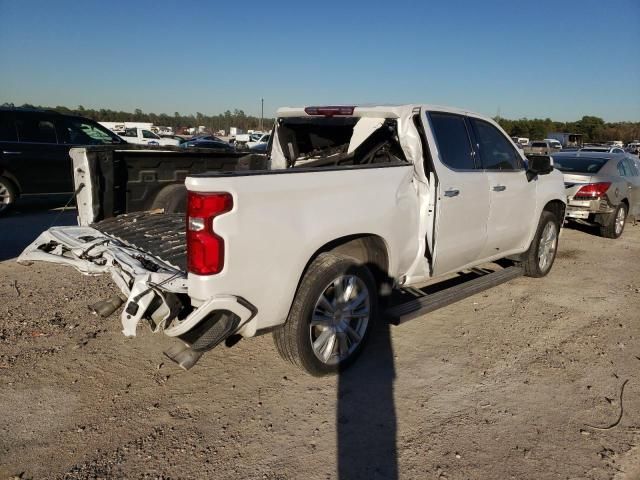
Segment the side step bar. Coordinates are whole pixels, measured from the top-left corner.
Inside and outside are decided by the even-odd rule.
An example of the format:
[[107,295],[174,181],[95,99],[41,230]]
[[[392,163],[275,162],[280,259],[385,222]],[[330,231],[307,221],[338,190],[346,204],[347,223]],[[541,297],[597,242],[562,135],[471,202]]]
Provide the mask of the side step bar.
[[[398,325],[466,298],[475,294],[486,290],[516,278],[525,274],[521,266],[512,266],[507,268],[483,275],[463,283],[437,292],[432,294],[425,294],[422,296],[389,308],[385,313],[392,324]],[[417,289],[411,289],[415,292]]]

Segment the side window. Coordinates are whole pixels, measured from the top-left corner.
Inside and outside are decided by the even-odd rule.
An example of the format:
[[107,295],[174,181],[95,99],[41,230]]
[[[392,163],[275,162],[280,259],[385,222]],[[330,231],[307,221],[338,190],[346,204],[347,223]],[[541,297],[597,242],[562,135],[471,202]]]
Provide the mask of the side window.
[[16,126],[18,137],[20,142],[49,143],[57,143],[56,133],[54,124],[48,120],[40,119],[36,116],[25,116],[16,120]]
[[159,137],[152,132],[147,130],[142,130],[143,138],[150,139],[158,139]]
[[[496,170],[518,170],[523,168],[521,158],[504,135],[496,128],[487,122],[478,119],[472,118],[470,120],[474,128],[475,133],[483,169]],[[546,147],[547,145],[543,143],[542,146]]]
[[617,163],[617,168],[619,175],[625,177],[630,176],[630,172],[628,172],[626,164],[625,165],[624,161],[621,161]]
[[125,129],[124,134],[123,132],[122,136],[131,137],[137,137],[137,133],[136,129],[134,129],[128,128],[130,129]]
[[466,126],[464,116],[435,112],[430,112],[429,116],[441,158],[444,164],[454,169],[467,170],[475,168],[473,153]]
[[118,142],[111,135],[97,125],[90,122],[74,119],[66,119],[64,123],[65,132],[67,137],[66,142],[70,144],[79,145],[91,145],[112,144]]
[[633,160],[628,159],[624,161],[627,163],[628,169],[632,177],[633,176],[640,176],[640,173],[637,168],[636,165]]
[[14,142],[17,141],[17,137],[15,124],[11,115],[0,113],[0,141]]

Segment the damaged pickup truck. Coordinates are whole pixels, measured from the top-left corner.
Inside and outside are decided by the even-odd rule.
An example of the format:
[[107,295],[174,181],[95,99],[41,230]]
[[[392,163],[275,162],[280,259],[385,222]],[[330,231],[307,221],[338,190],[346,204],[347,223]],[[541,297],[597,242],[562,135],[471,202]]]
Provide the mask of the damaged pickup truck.
[[[186,174],[186,191],[177,183],[163,197],[164,206],[145,211],[145,177],[153,183],[164,163],[148,161],[142,169],[134,158],[121,159],[126,152],[96,148],[72,149],[77,197],[79,226],[50,228],[22,253],[19,262],[39,260],[67,264],[86,274],[109,273],[127,298],[121,317],[124,335],[134,336],[141,320],[179,340],[166,354],[186,369],[194,365],[203,353],[225,341],[229,346],[241,338],[271,332],[280,356],[313,375],[335,373],[352,363],[364,346],[380,313],[381,300],[395,288],[413,285],[504,258],[514,261],[513,270],[534,277],[546,276],[554,261],[566,203],[562,174],[554,169],[550,157],[535,157],[528,161],[494,121],[467,111],[424,105],[362,107],[340,106],[279,109],[267,156],[234,157],[231,169]],[[98,305],[107,315],[118,306]],[[420,305],[403,310],[415,315]]]

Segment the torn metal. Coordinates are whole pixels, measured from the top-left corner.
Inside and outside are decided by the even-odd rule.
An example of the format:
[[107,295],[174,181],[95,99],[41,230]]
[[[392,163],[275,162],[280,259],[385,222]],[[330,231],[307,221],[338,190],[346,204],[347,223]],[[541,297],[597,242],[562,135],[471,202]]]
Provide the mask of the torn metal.
[[43,261],[71,266],[83,274],[94,275],[109,273],[116,284],[127,298],[126,304],[121,316],[124,336],[135,337],[137,325],[143,317],[148,319],[154,333],[164,328],[175,318],[182,308],[178,294],[187,294],[187,277],[186,272],[155,257],[133,248],[90,227],[67,227],[52,227],[43,233],[22,252],[17,261],[23,263],[34,261]]

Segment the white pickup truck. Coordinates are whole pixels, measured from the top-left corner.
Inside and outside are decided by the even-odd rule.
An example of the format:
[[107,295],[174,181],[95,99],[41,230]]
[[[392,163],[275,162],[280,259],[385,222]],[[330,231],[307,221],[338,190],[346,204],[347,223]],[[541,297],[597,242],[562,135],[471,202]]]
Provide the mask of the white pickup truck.
[[137,128],[126,128],[123,133],[118,135],[128,143],[143,145],[177,146],[181,143],[177,140],[172,138],[167,138],[161,137],[152,131],[135,127]]
[[[378,304],[395,288],[406,288],[502,259],[515,262],[498,275],[504,282],[516,271],[536,278],[546,275],[553,265],[566,204],[563,175],[554,169],[550,157],[525,158],[495,121],[467,111],[426,105],[282,108],[278,112],[270,149],[263,163],[241,157],[238,169],[188,175],[186,214],[168,211],[114,213],[113,205],[130,184],[121,184],[117,173],[126,165],[110,170],[101,149],[73,149],[80,227],[55,227],[44,233],[19,257],[20,262],[39,260],[68,264],[87,274],[109,272],[127,298],[121,317],[124,335],[134,336],[139,322],[145,318],[154,330],[181,339],[166,355],[188,369],[207,351],[224,341],[228,346],[241,338],[271,332],[280,355],[315,376],[338,372],[357,357],[381,312]],[[427,300],[419,299],[395,309],[398,318],[425,311]],[[438,296],[439,305],[450,303],[454,295]],[[462,284],[466,295],[478,291]],[[149,162],[146,172],[159,162]]]

